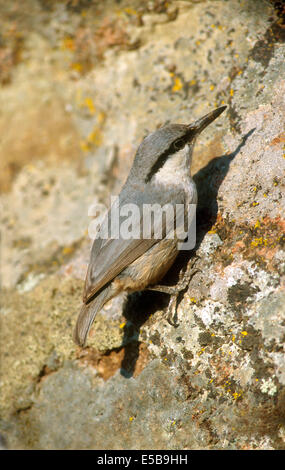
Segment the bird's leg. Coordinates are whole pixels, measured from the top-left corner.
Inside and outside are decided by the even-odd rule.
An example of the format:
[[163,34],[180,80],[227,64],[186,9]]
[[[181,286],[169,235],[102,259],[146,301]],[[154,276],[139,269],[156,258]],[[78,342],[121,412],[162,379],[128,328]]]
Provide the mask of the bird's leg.
[[176,327],[180,324],[177,321],[177,302],[179,294],[187,288],[192,278],[196,273],[200,271],[199,269],[192,271],[193,268],[196,262],[199,257],[197,255],[193,261],[192,257],[188,262],[185,271],[182,268],[179,274],[179,280],[175,286],[166,286],[158,285],[147,287],[146,290],[156,291],[159,292],[166,293],[170,295],[170,301],[167,310],[167,320],[172,326]]

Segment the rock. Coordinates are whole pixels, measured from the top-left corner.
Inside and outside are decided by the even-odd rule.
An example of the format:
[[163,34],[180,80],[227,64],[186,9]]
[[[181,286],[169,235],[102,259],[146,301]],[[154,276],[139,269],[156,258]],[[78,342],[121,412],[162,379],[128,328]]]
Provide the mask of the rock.
[[[87,6],[47,3],[25,0],[34,15],[26,15],[20,2],[13,2],[13,28],[7,28],[11,15],[9,3],[1,5],[0,23],[5,35],[0,61],[9,54],[5,69],[5,82],[0,92],[3,144],[0,150],[3,185],[1,196],[2,253],[1,266],[1,447],[14,449],[283,449],[285,396],[284,327],[284,129],[285,107],[284,30],[280,10],[270,1],[189,1],[155,2],[142,6],[140,1],[107,2],[103,10],[93,3]],[[177,310],[179,326],[173,329],[163,316],[169,296],[149,291],[115,298],[101,310],[92,329],[86,349],[77,348],[72,341],[72,330],[80,307],[83,284],[91,242],[87,236],[92,204],[108,206],[110,195],[118,192],[128,173],[136,147],[146,133],[169,121],[188,123],[221,104],[228,104],[228,111],[202,134],[195,149],[193,174],[198,188],[197,245],[193,252],[181,252],[165,281],[174,285],[180,268],[184,268],[190,256],[197,255],[193,276]]]

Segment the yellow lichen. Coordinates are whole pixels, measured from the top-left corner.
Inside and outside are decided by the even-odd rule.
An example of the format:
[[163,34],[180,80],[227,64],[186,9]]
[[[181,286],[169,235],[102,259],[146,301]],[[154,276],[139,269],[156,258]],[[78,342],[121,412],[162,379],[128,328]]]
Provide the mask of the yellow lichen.
[[83,151],[86,152],[91,150],[93,146],[97,146],[97,147],[101,145],[103,139],[101,130],[97,127],[95,126],[92,132],[88,135],[86,140],[80,142],[80,146]]
[[241,393],[235,392],[233,394],[234,401],[235,400],[241,396]]
[[62,48],[65,49],[74,50],[74,42],[73,38],[69,37],[67,37],[63,39],[62,44]]
[[74,250],[75,249],[69,246],[65,247],[64,247],[62,251],[62,254],[65,255],[71,254]]
[[95,108],[92,98],[88,97],[87,96],[84,100],[84,107],[85,105],[88,109],[90,113],[90,114],[94,114],[95,112]]
[[94,127],[93,131],[89,134],[87,139],[90,144],[95,144],[93,145],[97,146],[101,145],[102,141],[102,134],[100,130],[96,127]]
[[172,91],[175,92],[180,91],[182,89],[183,85],[179,77],[175,77],[174,82],[174,86],[173,84]]
[[80,143],[80,147],[82,151],[87,152],[89,149],[88,143],[84,141],[81,141]]
[[76,63],[71,63],[70,67],[72,67],[70,68],[78,72],[82,72],[83,68],[83,65],[79,63],[75,62]]
[[257,222],[255,224],[254,228],[259,228],[260,226],[260,222],[258,219]]
[[268,239],[261,237],[257,238],[256,238],[251,242],[251,246],[256,247],[260,245],[267,246],[268,246]]
[[251,242],[251,246],[256,247],[257,247],[257,246],[262,244],[262,237],[258,238],[256,238]]
[[130,7],[126,7],[125,9],[124,7],[124,12],[128,14],[129,15],[137,15],[137,13],[134,9]]
[[98,114],[97,119],[98,119],[98,123],[100,124],[104,123],[104,122],[106,118],[106,116],[104,112],[102,111],[101,110]]

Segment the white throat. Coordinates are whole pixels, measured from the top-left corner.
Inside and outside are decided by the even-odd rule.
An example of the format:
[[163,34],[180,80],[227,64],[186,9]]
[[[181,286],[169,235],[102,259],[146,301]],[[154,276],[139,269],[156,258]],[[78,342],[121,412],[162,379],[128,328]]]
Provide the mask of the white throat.
[[187,144],[184,148],[176,152],[168,157],[164,164],[154,176],[153,178],[153,182],[165,185],[171,185],[175,184],[180,185],[184,185],[190,178],[191,162],[193,146]]

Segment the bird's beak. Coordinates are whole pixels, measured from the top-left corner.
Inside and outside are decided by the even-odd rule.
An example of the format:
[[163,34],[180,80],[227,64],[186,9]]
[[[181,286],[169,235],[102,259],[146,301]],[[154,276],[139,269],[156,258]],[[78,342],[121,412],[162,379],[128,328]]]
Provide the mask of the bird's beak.
[[203,130],[217,118],[227,107],[228,106],[223,106],[216,109],[205,115],[201,118],[188,126],[189,130],[196,135],[200,134]]

